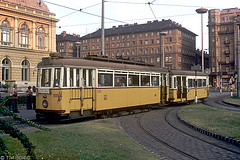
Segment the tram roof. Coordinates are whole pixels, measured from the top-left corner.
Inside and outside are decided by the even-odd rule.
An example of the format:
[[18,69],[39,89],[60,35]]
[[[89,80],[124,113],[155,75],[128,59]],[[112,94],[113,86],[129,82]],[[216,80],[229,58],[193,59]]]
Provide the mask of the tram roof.
[[[170,75],[189,75],[194,76],[195,74],[195,71],[191,71],[181,70],[171,70],[170,73]],[[205,73],[203,73],[199,71],[196,73],[198,77],[199,76],[209,76]]]
[[156,72],[169,72],[165,69],[159,68],[155,66],[148,64],[137,62],[120,60],[116,60],[104,58],[90,58],[86,59],[80,58],[74,58],[50,57],[46,57],[48,58],[43,58],[41,62],[37,65],[38,68],[51,67],[62,67],[67,66],[78,67],[76,66],[89,67],[102,69],[106,69],[125,70],[137,71]]

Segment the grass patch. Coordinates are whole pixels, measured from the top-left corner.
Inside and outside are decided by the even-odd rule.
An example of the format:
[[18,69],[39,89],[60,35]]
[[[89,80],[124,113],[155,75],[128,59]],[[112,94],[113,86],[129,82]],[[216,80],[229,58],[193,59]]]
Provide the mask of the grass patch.
[[232,98],[228,98],[224,99],[224,101],[235,104],[240,105],[240,99],[236,97],[230,97]]
[[219,133],[219,134],[235,138],[240,138],[240,112],[231,111],[223,109],[216,108],[205,106],[207,105],[200,104],[196,104],[198,105],[190,105],[182,108],[179,113],[180,117],[188,122],[197,126],[208,130],[212,132]]
[[[29,137],[31,141],[36,147],[35,152],[37,156],[37,159],[42,159],[53,160],[60,159],[58,160],[87,159],[89,160],[94,159],[124,159],[122,160],[130,159],[134,160],[137,159],[148,160],[159,159],[157,156],[151,153],[146,150],[141,146],[131,139],[115,125],[113,119],[108,119],[104,120],[94,120],[94,121],[78,123],[51,127],[52,131],[44,131],[26,132],[27,136]],[[15,139],[13,139],[9,136],[3,136],[4,140],[7,142],[7,146],[11,155],[15,156],[17,155],[22,156],[26,155],[23,146]]]

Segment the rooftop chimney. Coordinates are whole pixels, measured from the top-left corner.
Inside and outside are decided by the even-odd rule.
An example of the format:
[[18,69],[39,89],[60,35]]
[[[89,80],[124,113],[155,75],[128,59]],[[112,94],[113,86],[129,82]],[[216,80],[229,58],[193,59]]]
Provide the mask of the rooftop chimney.
[[61,34],[62,37],[65,37],[66,35],[66,31],[63,31]]

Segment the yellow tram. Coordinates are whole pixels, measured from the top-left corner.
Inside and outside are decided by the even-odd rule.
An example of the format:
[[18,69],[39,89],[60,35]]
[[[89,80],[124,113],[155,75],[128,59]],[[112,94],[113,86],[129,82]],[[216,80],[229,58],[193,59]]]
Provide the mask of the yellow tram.
[[[184,81],[182,84],[187,84],[187,82],[191,77],[182,73],[175,74],[176,71],[169,72],[168,70],[155,67],[152,65],[136,62],[95,57],[91,57],[83,59],[79,58],[48,57],[43,59],[37,66],[37,71],[38,75],[37,82],[36,108],[37,118],[43,116],[64,115],[71,118],[76,117],[94,115],[105,115],[124,110],[131,110],[137,108],[143,109],[150,106],[150,105],[163,104],[170,102],[185,101],[192,100],[192,92],[190,88],[188,89],[189,97],[184,99],[185,95],[181,93],[181,98],[179,98],[179,80]],[[206,98],[208,95],[204,93],[201,98]],[[207,76],[202,75],[202,79],[207,79]],[[207,85],[201,88],[207,88]],[[169,79],[170,81],[170,89],[169,86]]]

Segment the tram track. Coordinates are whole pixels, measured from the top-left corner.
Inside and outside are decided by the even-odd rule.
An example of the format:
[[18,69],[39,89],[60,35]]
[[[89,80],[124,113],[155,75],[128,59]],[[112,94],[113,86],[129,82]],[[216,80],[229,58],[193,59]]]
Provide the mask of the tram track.
[[196,160],[205,159],[240,159],[240,148],[231,144],[226,143],[198,132],[188,127],[182,123],[178,120],[177,113],[180,107],[168,107],[136,115],[132,115],[124,117],[120,117],[117,119],[121,119],[121,128],[131,137],[150,151],[167,159],[192,159]]
[[235,106],[228,104],[224,103],[223,99],[227,97],[231,97],[230,96],[225,96],[227,95],[223,96],[216,97],[209,99],[209,98],[202,103],[208,106],[219,108],[226,109],[228,110],[240,112],[240,107]]
[[177,153],[180,154],[185,157],[189,158],[193,160],[197,160],[199,159],[187,153],[182,151],[168,143],[155,136],[152,134],[146,129],[142,126],[141,122],[141,118],[143,115],[142,113],[139,117],[138,115],[137,123],[140,128],[149,136],[151,137],[158,142]]
[[[197,137],[199,136],[195,136],[192,134],[190,134],[185,131],[181,129],[180,129],[171,123],[168,117],[170,113],[171,112],[175,109],[170,109],[172,110],[169,110],[165,116],[165,120],[171,127],[180,132],[186,135],[199,140],[203,142],[213,146],[216,147],[217,147],[226,151],[231,152],[235,154],[239,154],[240,156],[240,151],[235,151],[237,150],[230,149],[226,147],[221,146],[216,143],[210,142],[202,138]],[[175,114],[176,117],[179,117],[177,116],[179,115]]]

